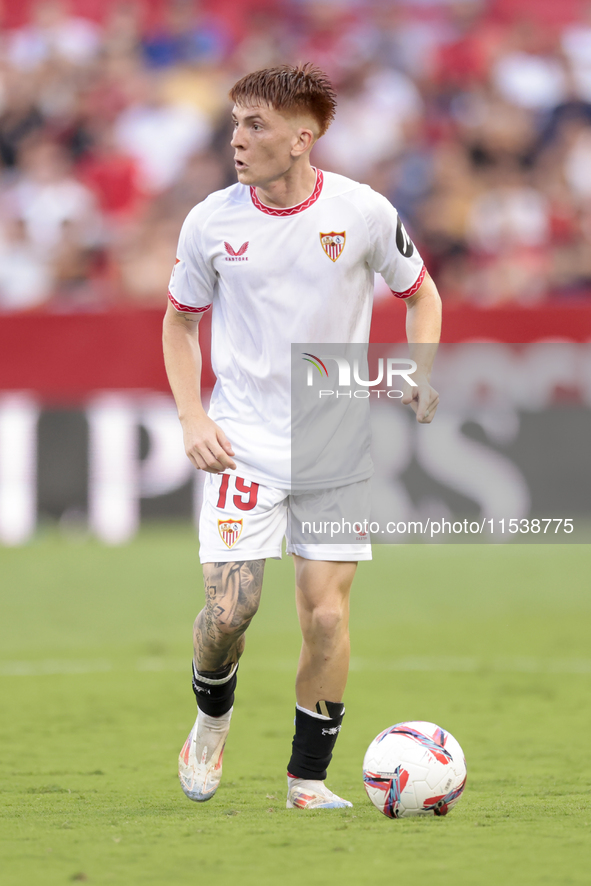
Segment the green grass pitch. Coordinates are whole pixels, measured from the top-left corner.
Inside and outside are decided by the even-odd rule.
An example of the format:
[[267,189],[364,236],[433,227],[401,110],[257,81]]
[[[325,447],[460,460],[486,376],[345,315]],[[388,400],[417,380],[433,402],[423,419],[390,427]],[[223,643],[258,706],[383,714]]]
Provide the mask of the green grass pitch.
[[[191,804],[179,791],[175,760],[196,713],[190,685],[190,628],[202,597],[196,542],[189,528],[147,529],[130,545],[112,550],[90,541],[73,543],[50,533],[26,548],[0,551],[2,602],[0,625],[2,715],[0,722],[0,883],[4,886],[54,886],[76,882],[121,886],[308,884],[504,884],[588,884],[591,879],[591,763],[590,547],[581,545],[457,545],[376,547],[374,562],[359,566],[352,606],[352,670],[346,696],[347,714],[327,784],[354,802],[354,809],[306,813],[285,810],[285,770],[293,727],[293,682],[299,645],[290,559],[268,563],[261,610],[249,632],[220,791],[208,805]],[[388,821],[367,801],[361,779],[361,762],[368,743],[381,729],[404,719],[430,719],[452,732],[463,746],[468,762],[468,785],[459,805],[446,817]]]

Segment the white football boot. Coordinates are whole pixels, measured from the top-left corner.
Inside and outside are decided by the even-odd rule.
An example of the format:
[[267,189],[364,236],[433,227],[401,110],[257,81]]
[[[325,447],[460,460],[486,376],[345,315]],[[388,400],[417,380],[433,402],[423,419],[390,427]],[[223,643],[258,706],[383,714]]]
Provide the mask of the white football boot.
[[220,784],[222,773],[222,761],[225,744],[230,727],[230,721],[233,708],[220,717],[213,717],[199,711],[197,719],[179,755],[179,777],[182,789],[188,798],[194,801],[203,802],[212,798]]
[[330,809],[352,807],[352,803],[341,798],[329,790],[321,780],[313,780],[297,778],[288,776],[288,788],[286,808],[315,809]]

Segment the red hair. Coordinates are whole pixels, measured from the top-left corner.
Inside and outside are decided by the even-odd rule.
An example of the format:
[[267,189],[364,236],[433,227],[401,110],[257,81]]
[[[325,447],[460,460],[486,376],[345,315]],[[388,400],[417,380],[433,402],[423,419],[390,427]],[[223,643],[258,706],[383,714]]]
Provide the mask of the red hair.
[[293,112],[308,112],[319,125],[321,136],[325,133],[335,116],[336,104],[336,93],[327,75],[317,67],[310,63],[305,63],[297,66],[287,65],[263,69],[249,74],[240,79],[230,91],[229,96],[234,103],[241,106],[258,105],[268,105],[278,111]]

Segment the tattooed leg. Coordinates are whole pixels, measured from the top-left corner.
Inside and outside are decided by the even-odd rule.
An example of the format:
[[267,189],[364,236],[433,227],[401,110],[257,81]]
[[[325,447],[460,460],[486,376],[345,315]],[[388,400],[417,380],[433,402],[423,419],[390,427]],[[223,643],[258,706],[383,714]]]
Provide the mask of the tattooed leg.
[[244,634],[259,607],[265,560],[256,560],[203,564],[206,602],[194,623],[194,638],[195,664],[199,671],[212,672],[220,669],[228,664],[237,662],[244,650],[245,640]]

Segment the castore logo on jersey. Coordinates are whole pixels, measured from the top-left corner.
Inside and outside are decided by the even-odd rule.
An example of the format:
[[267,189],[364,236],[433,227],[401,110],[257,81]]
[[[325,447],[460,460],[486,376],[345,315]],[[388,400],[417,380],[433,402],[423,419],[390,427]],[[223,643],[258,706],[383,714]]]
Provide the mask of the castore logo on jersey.
[[225,249],[228,254],[225,258],[226,261],[248,261],[248,256],[244,255],[248,251],[249,241],[246,241],[236,252],[228,242],[224,242]]

